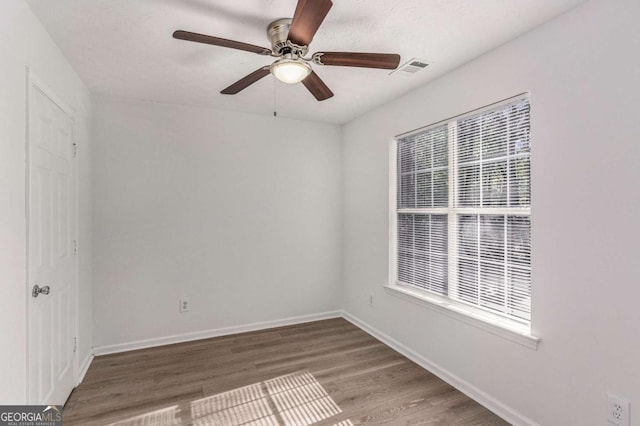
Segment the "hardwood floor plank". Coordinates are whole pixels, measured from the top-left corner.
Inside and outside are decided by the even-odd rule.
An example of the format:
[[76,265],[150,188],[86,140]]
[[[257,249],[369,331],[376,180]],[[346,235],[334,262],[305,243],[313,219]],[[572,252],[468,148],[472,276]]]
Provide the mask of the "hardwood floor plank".
[[204,425],[235,426],[243,424],[283,425],[297,423],[318,426],[397,425],[506,425],[503,420],[441,380],[345,320],[337,318],[296,325],[95,357],[82,383],[72,394],[63,411],[65,425]]

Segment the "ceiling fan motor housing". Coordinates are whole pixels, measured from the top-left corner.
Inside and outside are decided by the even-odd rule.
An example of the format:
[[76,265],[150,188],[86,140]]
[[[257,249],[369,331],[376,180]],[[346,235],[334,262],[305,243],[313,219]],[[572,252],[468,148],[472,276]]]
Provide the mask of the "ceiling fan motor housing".
[[287,39],[289,30],[292,20],[287,18],[277,20],[269,24],[267,28],[267,35],[270,41],[272,46],[272,50],[277,53],[281,53],[282,49],[287,46]]
[[271,22],[267,28],[267,34],[272,46],[272,50],[278,57],[287,54],[291,54],[297,57],[305,55],[308,50],[308,46],[298,46],[290,42],[288,39],[289,30],[291,25],[292,19],[284,18]]

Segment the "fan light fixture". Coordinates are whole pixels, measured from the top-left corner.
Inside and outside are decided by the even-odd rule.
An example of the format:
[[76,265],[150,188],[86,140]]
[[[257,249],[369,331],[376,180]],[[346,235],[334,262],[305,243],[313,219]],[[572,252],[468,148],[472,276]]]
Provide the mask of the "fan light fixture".
[[271,64],[270,69],[271,73],[279,80],[284,83],[291,84],[299,83],[307,77],[311,72],[311,67],[306,62],[295,59],[280,59]]

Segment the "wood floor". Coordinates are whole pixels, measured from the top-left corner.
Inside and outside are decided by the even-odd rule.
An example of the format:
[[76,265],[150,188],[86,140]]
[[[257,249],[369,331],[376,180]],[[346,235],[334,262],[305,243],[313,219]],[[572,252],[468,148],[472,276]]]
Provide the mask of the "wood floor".
[[64,425],[218,425],[223,426],[258,425],[264,426],[297,425],[340,426],[361,425],[503,425],[507,424],[488,410],[342,318],[298,325],[96,357],[81,384],[72,394],[64,408]]

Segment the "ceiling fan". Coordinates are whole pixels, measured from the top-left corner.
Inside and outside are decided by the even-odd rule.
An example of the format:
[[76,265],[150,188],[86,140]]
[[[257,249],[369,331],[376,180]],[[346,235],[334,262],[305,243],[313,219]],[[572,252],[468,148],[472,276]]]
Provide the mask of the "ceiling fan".
[[260,68],[221,91],[222,94],[234,95],[271,73],[280,81],[290,84],[302,82],[319,102],[334,96],[332,92],[312,69],[310,63],[320,65],[391,69],[397,69],[401,57],[396,54],[341,52],[317,52],[309,57],[305,57],[309,50],[309,46],[314,36],[333,4],[331,0],[298,0],[293,19],[278,19],[267,26],[267,35],[272,45],[271,49],[232,40],[180,30],[173,32],[173,38],[236,49],[277,58],[272,64]]

